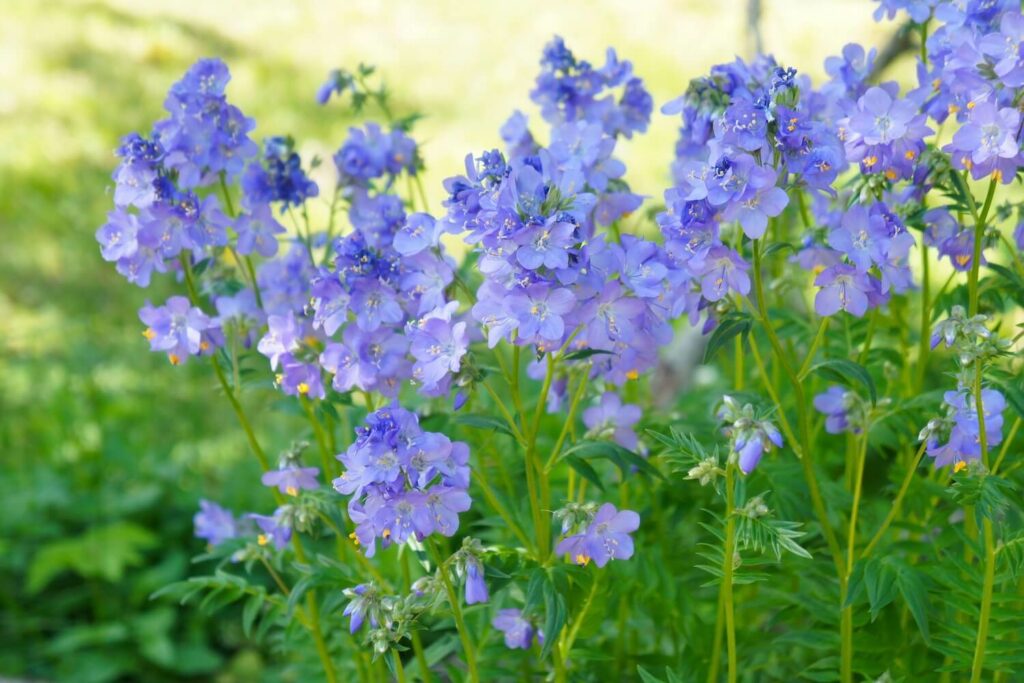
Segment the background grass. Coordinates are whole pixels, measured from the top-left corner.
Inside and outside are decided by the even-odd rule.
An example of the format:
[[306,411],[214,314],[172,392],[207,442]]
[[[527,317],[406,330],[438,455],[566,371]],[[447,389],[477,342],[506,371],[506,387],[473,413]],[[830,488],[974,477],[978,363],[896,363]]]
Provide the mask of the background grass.
[[[427,162],[426,189],[437,210],[442,179],[460,170],[465,153],[497,145],[497,129],[514,107],[534,115],[528,97],[542,44],[559,32],[577,54],[599,63],[608,44],[632,61],[660,105],[683,91],[690,79],[746,50],[745,0],[679,0],[474,3],[456,0],[421,2],[162,0],[94,2],[3,0],[0,27],[0,409],[0,674],[80,681],[216,678],[226,681],[276,677],[240,635],[235,616],[226,612],[215,621],[146,600],[153,589],[189,574],[188,559],[202,548],[191,536],[191,518],[200,495],[212,496],[237,509],[250,508],[256,474],[232,417],[215,397],[204,364],[171,369],[161,355],[147,353],[135,312],[147,299],[160,300],[170,292],[166,282],[142,291],[125,283],[100,257],[92,235],[110,207],[109,178],[119,137],[159,119],[165,90],[199,56],[221,56],[233,70],[229,98],[258,121],[256,137],[291,132],[305,155],[330,156],[350,122],[335,108],[316,108],[312,95],[330,67],[375,63],[393,91],[398,109],[427,114],[416,130]],[[765,47],[782,61],[819,78],[824,58],[852,40],[878,45],[890,29],[873,24],[868,0],[766,0],[762,22]],[[633,187],[657,199],[665,185],[677,122],[656,114],[649,134],[620,147]],[[296,432],[288,417],[264,425],[272,451],[286,445]]]

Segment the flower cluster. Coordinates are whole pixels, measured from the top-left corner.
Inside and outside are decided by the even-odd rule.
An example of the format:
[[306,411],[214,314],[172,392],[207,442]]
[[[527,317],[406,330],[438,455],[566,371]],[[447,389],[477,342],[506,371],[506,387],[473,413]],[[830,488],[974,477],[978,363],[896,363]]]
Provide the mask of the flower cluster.
[[[630,61],[620,61],[613,49],[608,48],[605,66],[595,69],[589,62],[577,58],[568,48],[561,37],[556,36],[544,49],[541,62],[542,69],[530,98],[541,107],[542,116],[552,124],[577,121],[599,122],[604,133],[613,138],[622,135],[628,138],[635,132],[641,133],[646,130],[653,107],[653,99],[644,87],[642,79],[634,75]],[[621,92],[616,98],[616,91],[621,88]]]
[[783,444],[782,435],[772,422],[766,419],[757,419],[753,404],[740,405],[732,396],[723,396],[723,402],[717,416],[725,424],[724,433],[731,440],[732,450],[737,454],[739,470],[748,475],[758,464],[764,453],[775,447],[781,448]]
[[[543,104],[546,118],[554,123],[549,146],[541,147],[529,131],[525,117],[517,113],[502,130],[510,156],[494,150],[467,159],[465,175],[447,179],[444,230],[461,234],[479,253],[478,267],[485,280],[477,291],[472,315],[485,329],[490,347],[503,339],[546,352],[569,346],[607,352],[592,359],[595,373],[618,385],[654,366],[657,347],[671,339],[670,320],[679,314],[676,293],[681,285],[681,275],[673,271],[664,252],[654,243],[629,235],[616,239],[598,228],[617,224],[643,201],[621,179],[625,168],[613,155],[616,135],[626,129],[609,121],[618,119],[626,105],[595,98],[584,82],[614,83],[574,58],[557,38],[546,50],[535,99]],[[627,95],[642,84],[627,76],[630,67],[611,58],[606,71],[628,79]],[[551,94],[560,86],[562,95]]]
[[435,533],[445,536],[453,536],[459,525],[459,514],[469,509],[471,501],[468,491],[470,473],[468,464],[469,450],[465,443],[452,441],[442,434],[422,430],[415,414],[393,405],[367,415],[366,425],[358,428],[356,441],[338,458],[346,469],[332,484],[339,493],[351,496],[348,506],[349,515],[356,526],[354,534],[369,558],[374,555],[378,538],[384,547],[414,539],[421,540]]
[[[934,459],[935,468],[951,465],[959,471],[967,462],[981,458],[981,435],[977,402],[973,393],[968,388],[960,388],[954,391],[948,391],[943,395],[947,413],[942,419],[930,421],[919,437],[927,442],[926,453]],[[1002,442],[1003,412],[1007,404],[1002,394],[994,389],[982,389],[981,402],[987,447],[998,446]]]

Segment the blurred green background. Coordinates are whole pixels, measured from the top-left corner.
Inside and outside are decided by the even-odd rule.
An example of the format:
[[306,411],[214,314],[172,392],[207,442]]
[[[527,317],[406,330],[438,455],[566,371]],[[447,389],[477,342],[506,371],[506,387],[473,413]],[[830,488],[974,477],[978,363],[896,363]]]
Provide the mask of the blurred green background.
[[[119,137],[159,119],[166,88],[199,56],[221,56],[234,72],[228,97],[259,122],[255,137],[291,132],[305,156],[329,157],[351,123],[338,107],[318,108],[312,97],[330,67],[376,63],[401,110],[426,114],[416,131],[427,163],[426,189],[436,211],[442,178],[459,171],[466,152],[497,146],[497,128],[515,107],[535,116],[528,99],[542,44],[558,32],[578,55],[599,63],[608,44],[633,61],[660,106],[713,64],[750,51],[745,0],[464,2],[158,0],[94,2],[3,0],[0,27],[0,405],[0,675],[60,681],[278,680],[264,653],[245,641],[231,611],[212,617],[147,599],[154,590],[193,571],[188,560],[202,548],[191,536],[191,519],[199,496],[213,497],[236,509],[251,508],[260,493],[242,435],[214,392],[205,364],[174,368],[147,350],[135,312],[147,298],[161,300],[171,292],[167,281],[143,290],[127,285],[100,256],[92,235],[111,205],[109,178]],[[850,41],[881,44],[893,28],[873,24],[869,0],[765,0],[760,24],[765,48],[783,62],[820,79],[823,59]],[[649,133],[619,148],[635,189],[657,198],[666,184],[677,121],[656,114]],[[297,430],[285,415],[263,425],[270,452],[286,446]]]

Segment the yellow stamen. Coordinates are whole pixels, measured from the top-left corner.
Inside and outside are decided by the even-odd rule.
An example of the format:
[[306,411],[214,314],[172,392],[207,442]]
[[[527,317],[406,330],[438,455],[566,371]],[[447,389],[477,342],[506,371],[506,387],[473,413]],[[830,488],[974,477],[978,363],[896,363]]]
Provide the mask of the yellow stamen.
[[283,375],[282,373],[279,373],[275,374],[275,383],[280,385],[283,381]]
[[294,486],[289,486],[287,487],[286,488],[286,493],[291,496],[293,496],[293,497],[298,495],[298,489]]
[[303,395],[307,394],[309,391],[309,385],[304,382],[300,382],[297,387],[298,392]]
[[359,546],[360,542],[355,532],[350,532],[349,537],[353,543],[357,546]]
[[591,558],[588,555],[580,553],[575,556],[574,560],[578,565],[582,565],[584,566],[588,564]]
[[268,544],[269,540],[266,534],[261,534],[257,536],[257,541],[260,546],[264,546]]
[[991,175],[992,179],[998,182],[1002,182],[1003,176],[1003,172],[999,169],[994,169]]
[[179,356],[173,353],[168,354],[168,358],[171,364],[176,366],[180,364],[181,360]]
[[967,463],[964,461],[957,461],[955,464],[953,469],[954,473],[958,473],[962,471],[967,468]]
[[971,258],[970,254],[962,254],[955,257],[956,262],[962,267],[967,265]]
[[974,109],[976,105],[976,102],[972,101],[971,101],[967,103],[966,107],[969,111]]
[[149,341],[151,341],[155,338],[156,334],[151,328],[148,328],[142,332],[142,336]]
[[948,107],[948,113],[952,115],[958,113],[961,109],[958,105],[954,104],[950,104]]
[[912,150],[908,150],[905,154],[905,159],[909,160],[913,160],[916,156],[916,152]]
[[201,341],[200,345],[200,349],[201,351],[205,351],[209,350],[210,346],[208,342],[204,340],[205,341]]
[[871,155],[862,160],[864,165],[869,168],[877,164],[878,160],[877,156]]
[[895,180],[898,176],[897,172],[891,168],[885,171],[885,175],[887,179],[891,180]]
[[639,377],[639,373],[637,369],[632,369],[628,371],[627,370],[626,375],[627,379],[632,380],[637,380]]
[[386,540],[390,538],[391,537],[391,533],[390,529],[386,528],[382,531],[381,537]]

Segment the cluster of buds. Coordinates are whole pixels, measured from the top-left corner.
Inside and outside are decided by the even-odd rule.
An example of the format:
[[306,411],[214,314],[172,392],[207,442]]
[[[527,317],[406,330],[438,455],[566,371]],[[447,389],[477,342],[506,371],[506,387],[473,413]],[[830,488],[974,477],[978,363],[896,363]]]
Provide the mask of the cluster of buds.
[[355,633],[368,621],[370,628],[367,636],[376,655],[381,655],[399,645],[400,641],[409,637],[420,616],[433,607],[440,593],[434,577],[424,577],[414,583],[409,595],[399,596],[386,594],[373,582],[356,585],[343,591],[349,601],[342,614],[350,617],[350,632]]
[[570,502],[560,509],[555,511],[553,514],[554,519],[560,523],[562,535],[567,534],[572,530],[585,527],[591,523],[597,511],[598,505],[593,502],[584,502],[582,503]]
[[724,476],[725,472],[719,465],[717,456],[712,455],[706,457],[688,471],[686,479],[691,480],[698,480],[701,486],[706,486],[710,484],[714,484],[719,476]]
[[751,519],[755,519],[767,516],[772,512],[765,502],[763,496],[759,495],[752,498],[743,506],[735,510],[734,514],[746,517]]
[[954,348],[962,368],[970,367],[977,361],[986,359],[1003,353],[1011,344],[1010,340],[1000,338],[988,329],[989,316],[981,314],[968,317],[965,310],[962,306],[957,305],[952,307],[949,317],[936,325],[931,336],[931,345],[933,349],[943,342],[947,348]]

